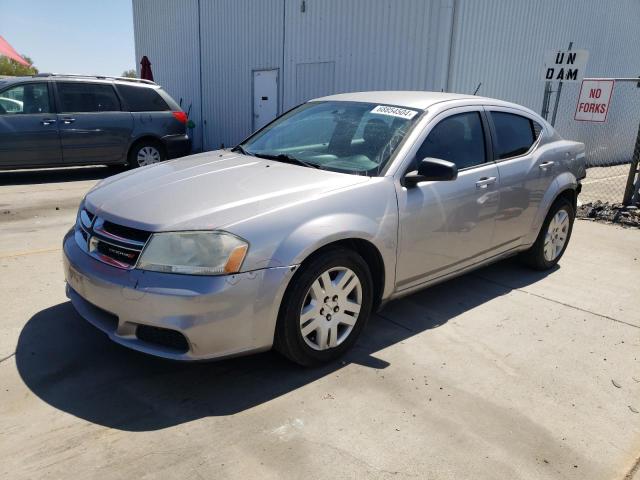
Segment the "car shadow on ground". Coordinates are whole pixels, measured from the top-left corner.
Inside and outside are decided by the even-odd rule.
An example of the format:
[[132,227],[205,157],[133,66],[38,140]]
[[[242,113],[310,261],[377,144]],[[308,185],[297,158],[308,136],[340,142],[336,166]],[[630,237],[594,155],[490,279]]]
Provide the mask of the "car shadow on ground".
[[449,320],[484,303],[541,279],[549,273],[533,272],[512,261],[506,261],[433,287],[387,305],[380,314],[373,317],[354,348],[338,362],[317,369],[303,369],[270,352],[246,357],[216,362],[186,364],[162,360],[132,351],[113,343],[103,334],[80,318],[69,302],[50,307],[33,316],[21,331],[16,352],[17,368],[25,384],[40,398],[54,407],[90,422],[126,431],[148,431],[166,428],[207,416],[231,415],[259,405],[290,392],[338,370],[351,362],[379,369],[385,369],[389,364],[375,356],[376,352],[444,324]]
[[99,180],[118,173],[123,170],[116,167],[96,166],[94,167],[69,167],[50,169],[22,170],[0,171],[0,186],[15,185],[23,185],[53,183],[71,182],[89,180]]

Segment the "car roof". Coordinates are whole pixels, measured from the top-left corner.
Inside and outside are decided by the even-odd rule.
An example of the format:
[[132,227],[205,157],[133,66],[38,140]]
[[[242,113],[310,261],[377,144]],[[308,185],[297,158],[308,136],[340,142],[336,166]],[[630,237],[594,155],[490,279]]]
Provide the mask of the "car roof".
[[421,91],[370,91],[366,92],[355,92],[338,94],[317,98],[310,101],[349,101],[384,104],[417,109],[425,110],[435,104],[444,102],[464,100],[473,101],[473,103],[486,103],[494,105],[515,106],[522,108],[521,106],[512,103],[490,98],[471,95],[441,92]]

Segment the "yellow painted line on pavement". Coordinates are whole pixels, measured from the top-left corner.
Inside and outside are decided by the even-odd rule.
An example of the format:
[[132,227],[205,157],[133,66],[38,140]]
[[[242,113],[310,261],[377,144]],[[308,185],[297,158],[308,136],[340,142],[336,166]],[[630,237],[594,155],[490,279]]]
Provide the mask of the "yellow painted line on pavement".
[[52,247],[48,248],[36,249],[25,251],[12,252],[7,254],[0,254],[0,259],[3,259],[16,257],[32,255],[37,254],[49,253],[61,250],[61,247]]

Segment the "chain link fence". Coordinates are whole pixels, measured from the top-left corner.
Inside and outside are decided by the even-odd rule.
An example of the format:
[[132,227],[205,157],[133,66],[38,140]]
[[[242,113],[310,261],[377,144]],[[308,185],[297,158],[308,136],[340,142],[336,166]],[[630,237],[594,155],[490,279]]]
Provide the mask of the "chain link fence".
[[[555,128],[565,138],[582,142],[586,145],[587,176],[583,181],[583,188],[580,197],[580,203],[605,202],[611,204],[622,204],[633,157],[640,125],[640,89],[635,81],[617,81],[614,86],[606,121],[602,123],[574,120],[576,106],[580,93],[581,83],[565,83],[562,88],[562,94],[559,100]],[[557,84],[553,89],[557,91]],[[555,101],[552,94],[551,101]]]

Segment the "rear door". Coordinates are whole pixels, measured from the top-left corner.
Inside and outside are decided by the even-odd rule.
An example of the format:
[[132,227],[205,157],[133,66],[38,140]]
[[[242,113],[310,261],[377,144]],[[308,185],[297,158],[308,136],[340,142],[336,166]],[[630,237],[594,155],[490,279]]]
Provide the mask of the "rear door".
[[62,163],[62,157],[60,141],[53,99],[49,82],[31,82],[17,85],[13,85],[0,91],[0,168],[16,168],[46,166],[51,166]]
[[125,162],[133,125],[133,121],[130,113],[121,111],[120,101],[111,83],[93,83],[74,81],[55,81],[59,110],[58,121],[65,164],[96,164]]
[[500,180],[499,187],[500,201],[496,218],[495,244],[503,245],[504,251],[519,246],[523,241],[523,237],[529,234],[543,197],[553,181],[555,172],[553,162],[546,161],[536,149],[543,127],[524,112],[506,107],[486,107],[491,130],[494,154]]

